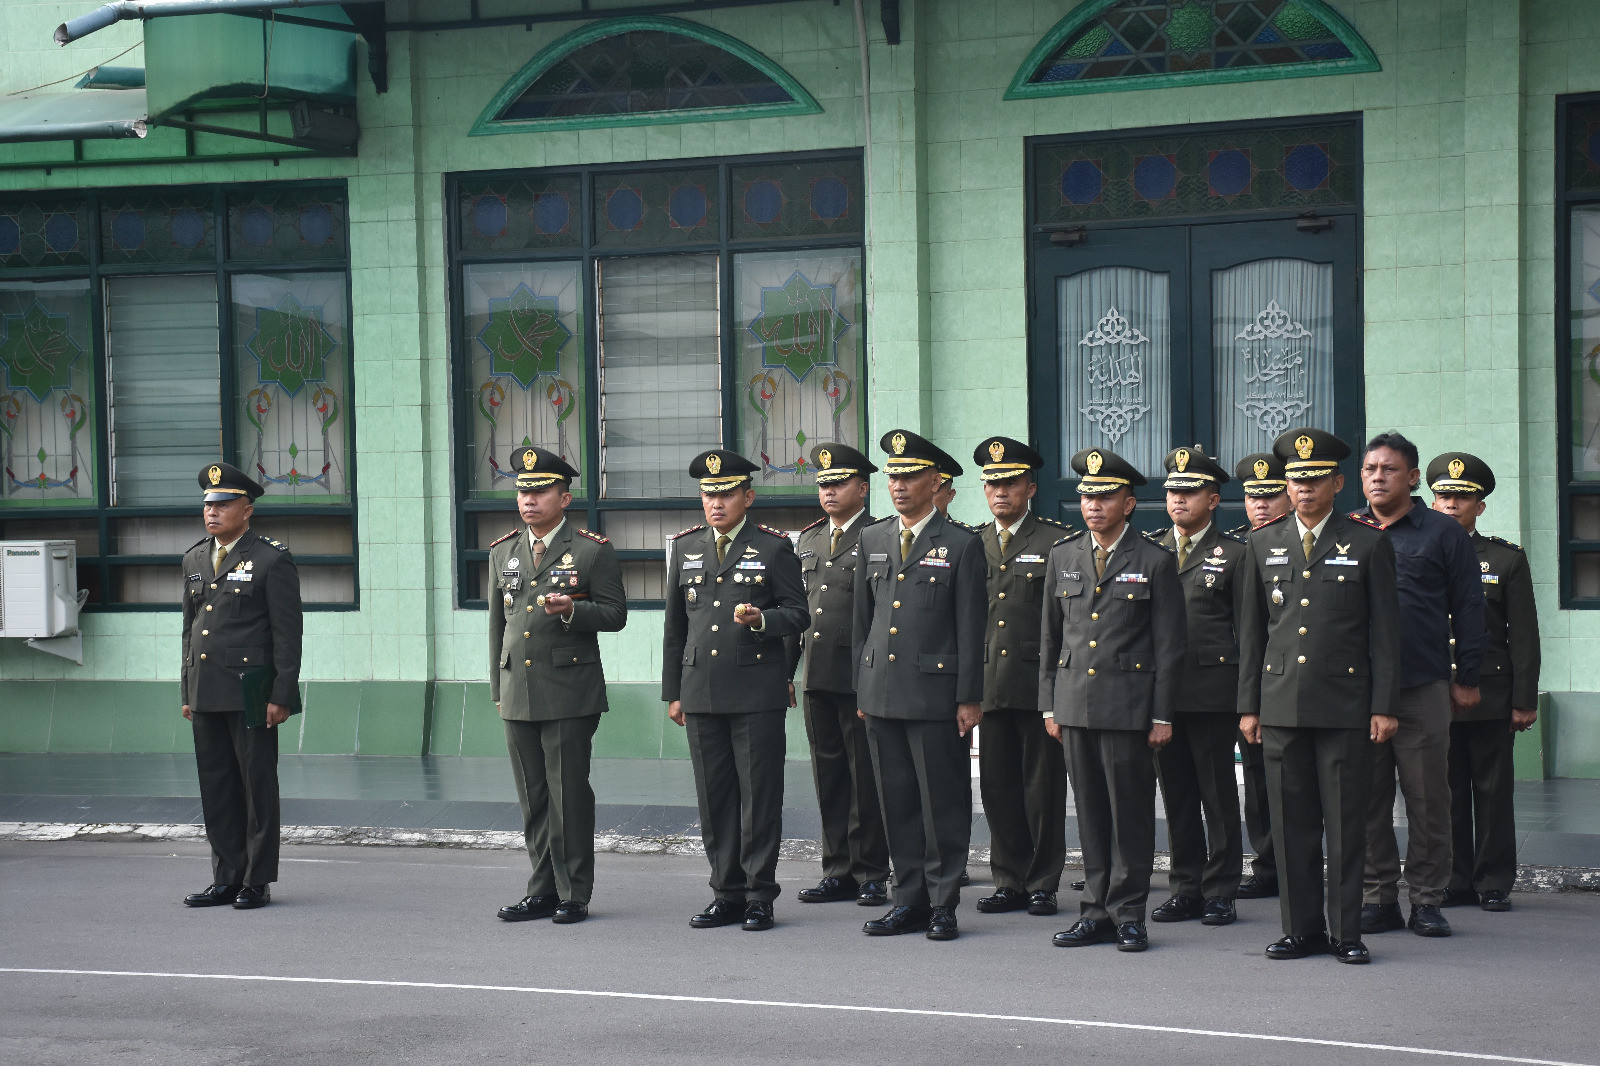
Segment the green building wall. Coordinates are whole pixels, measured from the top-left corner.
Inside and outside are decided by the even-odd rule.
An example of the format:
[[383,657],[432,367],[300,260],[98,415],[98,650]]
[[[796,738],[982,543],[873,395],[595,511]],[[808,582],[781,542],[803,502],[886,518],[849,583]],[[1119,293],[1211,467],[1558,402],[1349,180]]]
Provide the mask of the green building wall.
[[[1368,427],[1407,433],[1425,454],[1460,447],[1493,457],[1500,483],[1483,525],[1527,547],[1537,584],[1548,705],[1539,730],[1518,741],[1523,773],[1600,777],[1600,611],[1562,611],[1558,603],[1553,203],[1555,95],[1600,89],[1592,6],[1576,0],[1340,0],[1335,4],[1378,53],[1380,72],[1001,101],[1021,59],[1074,5],[1068,0],[901,0],[902,43],[888,47],[869,3],[871,138],[868,142],[851,5],[815,2],[701,12],[694,18],[763,52],[801,82],[824,107],[819,115],[479,137],[467,135],[485,104],[536,52],[575,24],[389,36],[389,92],[360,77],[361,152],[354,158],[0,172],[0,189],[342,177],[349,183],[359,483],[360,610],[308,615],[300,752],[495,754],[504,744],[486,692],[485,615],[454,607],[448,329],[443,174],[452,171],[869,147],[869,437],[895,424],[918,428],[959,455],[988,433],[1028,434],[1024,140],[1027,136],[1359,111],[1364,141],[1363,302]],[[187,750],[177,710],[178,614],[85,614],[83,668],[6,642],[0,649],[0,750]],[[687,749],[658,699],[661,613],[633,612],[627,631],[604,639],[612,708],[596,741],[599,755],[684,758]],[[65,50],[50,44],[50,30],[85,1],[0,4],[0,93],[28,87],[106,60],[139,40],[138,24],[124,23]],[[975,521],[985,515],[975,481],[957,497],[955,516]],[[431,17],[422,0],[389,0],[389,20]],[[790,755],[805,754],[799,715],[791,715]]]

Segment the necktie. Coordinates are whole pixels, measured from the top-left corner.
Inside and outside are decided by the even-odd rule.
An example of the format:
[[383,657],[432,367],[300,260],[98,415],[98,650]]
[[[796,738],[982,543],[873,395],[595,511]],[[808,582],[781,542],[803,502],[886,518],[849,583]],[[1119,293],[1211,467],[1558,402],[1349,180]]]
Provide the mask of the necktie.
[[830,547],[830,554],[837,554],[839,543],[844,531],[835,527],[832,532]]
[[1094,552],[1094,556],[1097,579],[1103,576],[1106,563],[1109,553],[1102,547],[1096,545]]
[[901,543],[900,548],[901,561],[904,562],[908,559],[915,536],[914,531],[907,529],[902,529],[900,536]]
[[1178,550],[1178,565],[1181,570],[1186,565],[1192,544],[1191,538],[1186,535],[1181,535],[1177,538]]
[[719,563],[723,562],[728,545],[731,543],[731,539],[726,533],[718,536],[716,543]]
[[1312,531],[1307,530],[1302,537],[1302,541],[1304,556],[1308,561],[1315,542],[1315,537]]
[[532,548],[534,571],[540,569],[546,550],[546,545],[542,539],[535,539]]
[[214,573],[221,573],[221,569],[223,561],[228,554],[228,547],[218,544],[214,558],[213,565],[213,569]]
[[1001,530],[998,535],[1001,556],[1004,558],[1008,548],[1012,535],[1011,530]]

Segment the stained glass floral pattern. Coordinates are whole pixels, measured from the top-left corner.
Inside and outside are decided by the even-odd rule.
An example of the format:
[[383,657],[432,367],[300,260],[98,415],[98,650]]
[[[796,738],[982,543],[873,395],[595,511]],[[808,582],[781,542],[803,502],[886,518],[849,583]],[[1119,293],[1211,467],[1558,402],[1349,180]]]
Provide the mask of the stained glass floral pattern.
[[0,504],[35,505],[41,503],[92,502],[95,496],[93,451],[95,398],[88,281],[75,280],[54,282],[7,282],[0,285],[0,455],[5,467],[0,486]]

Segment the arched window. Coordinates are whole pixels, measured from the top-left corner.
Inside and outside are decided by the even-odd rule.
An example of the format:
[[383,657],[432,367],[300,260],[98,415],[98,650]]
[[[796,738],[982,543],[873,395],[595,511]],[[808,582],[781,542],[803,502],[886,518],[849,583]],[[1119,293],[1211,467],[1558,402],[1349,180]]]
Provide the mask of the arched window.
[[502,88],[477,120],[472,135],[548,129],[671,123],[817,113],[823,109],[797,81],[765,56],[732,37],[693,23],[669,18],[635,17],[602,21],[571,32],[547,46]]
[[1089,0],[1063,19],[1035,46],[1018,70],[1005,95],[1006,100],[1191,84],[1374,71],[1381,69],[1373,51],[1346,20],[1322,0]]

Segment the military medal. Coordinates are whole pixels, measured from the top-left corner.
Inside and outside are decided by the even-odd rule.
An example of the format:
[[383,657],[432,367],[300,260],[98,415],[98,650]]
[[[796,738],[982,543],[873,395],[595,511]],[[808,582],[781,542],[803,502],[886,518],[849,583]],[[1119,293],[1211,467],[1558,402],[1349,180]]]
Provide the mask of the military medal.
[[1276,605],[1282,605],[1284,602],[1284,595],[1280,587],[1274,587],[1271,594],[1271,601]]
[[573,564],[574,559],[571,553],[569,552],[563,555],[560,561],[561,566],[569,566]]
[[503,596],[504,605],[508,607],[512,605],[513,601],[513,594],[508,590]]
[[697,600],[697,589],[692,585],[687,587],[685,595],[686,601],[691,604],[695,603]]

